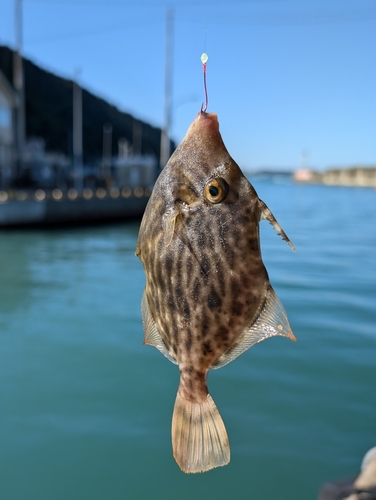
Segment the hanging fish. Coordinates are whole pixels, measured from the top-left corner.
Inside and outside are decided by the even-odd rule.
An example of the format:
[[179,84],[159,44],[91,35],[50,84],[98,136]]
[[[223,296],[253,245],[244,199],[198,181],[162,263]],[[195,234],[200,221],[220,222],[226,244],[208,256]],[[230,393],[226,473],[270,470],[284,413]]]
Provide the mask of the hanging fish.
[[230,449],[226,429],[216,406],[208,391],[207,378],[209,370],[219,368],[229,363],[253,345],[277,334],[295,340],[284,309],[272,287],[261,257],[259,237],[259,220],[267,219],[287,243],[294,249],[292,244],[266,205],[259,199],[255,190],[227,151],[220,134],[217,115],[206,111],[206,106],[191,124],[184,139],[175,151],[158,178],[142,219],[136,253],[141,260],[146,276],[146,284],[142,300],[142,315],[145,334],[144,343],[154,346],[171,361],[179,366],[180,382],[175,403],[172,422],[172,437],[173,455],[181,469],[187,473],[204,472],[216,467],[226,465],[230,459]]
[[259,220],[267,219],[287,243],[294,248],[290,241],[268,208],[258,197],[256,192],[229,154],[222,140],[216,115],[200,112],[157,180],[141,223],[136,254],[141,259],[146,275],[146,285],[142,301],[142,313],[146,344],[153,345],[180,368],[180,382],[174,409],[172,425],[172,441],[174,457],[183,471],[188,473],[203,472],[228,463],[230,459],[230,449],[225,426],[207,387],[208,371],[226,365],[253,345],[267,338],[278,335],[295,340],[284,309],[271,285],[261,257],[259,237]]

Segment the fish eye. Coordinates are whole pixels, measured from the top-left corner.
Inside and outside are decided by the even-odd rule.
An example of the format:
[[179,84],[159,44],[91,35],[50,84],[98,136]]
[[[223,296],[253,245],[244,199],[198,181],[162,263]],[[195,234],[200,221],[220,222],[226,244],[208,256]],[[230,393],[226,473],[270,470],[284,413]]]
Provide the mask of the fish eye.
[[218,178],[209,180],[205,187],[205,196],[210,203],[215,204],[222,202],[226,197],[228,193],[229,187],[226,181],[222,178]]

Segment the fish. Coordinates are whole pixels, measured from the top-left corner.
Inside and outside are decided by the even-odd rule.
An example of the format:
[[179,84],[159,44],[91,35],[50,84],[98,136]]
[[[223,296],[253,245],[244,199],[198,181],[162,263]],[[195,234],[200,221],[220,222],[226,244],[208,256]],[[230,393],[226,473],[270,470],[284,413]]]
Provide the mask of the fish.
[[221,368],[235,359],[253,345],[273,336],[283,336],[296,341],[284,308],[272,287],[261,256],[259,230],[259,221],[268,220],[281,237],[295,250],[291,242],[265,203],[260,200],[254,188],[227,151],[220,133],[218,115],[201,110],[189,127],[185,137],[173,153],[157,179],[145,210],[140,226],[136,252],[142,263],[146,279],[141,305],[145,344],[156,347],[166,358],[179,366],[180,379],[172,417],[172,440],[173,456],[184,473],[204,472],[230,463],[230,447],[227,432],[221,416],[208,390],[207,379],[209,370]]

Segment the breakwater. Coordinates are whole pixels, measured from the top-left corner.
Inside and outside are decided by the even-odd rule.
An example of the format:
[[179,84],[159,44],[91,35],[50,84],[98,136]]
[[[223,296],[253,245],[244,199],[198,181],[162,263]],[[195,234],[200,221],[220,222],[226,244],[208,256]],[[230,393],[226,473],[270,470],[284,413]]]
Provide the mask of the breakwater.
[[293,176],[294,181],[298,183],[321,184],[333,186],[345,186],[368,187],[376,188],[376,167],[352,167],[350,168],[337,168],[329,169],[323,172],[319,172],[307,169],[302,169],[295,172]]

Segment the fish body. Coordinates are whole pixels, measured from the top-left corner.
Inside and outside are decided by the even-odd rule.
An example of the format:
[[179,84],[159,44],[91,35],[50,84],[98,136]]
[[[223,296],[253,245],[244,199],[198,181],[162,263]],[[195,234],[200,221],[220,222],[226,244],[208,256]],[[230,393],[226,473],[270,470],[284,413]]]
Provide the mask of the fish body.
[[146,344],[154,345],[171,361],[179,365],[180,382],[174,409],[172,425],[172,438],[174,457],[184,472],[202,472],[229,463],[230,449],[225,426],[207,387],[208,371],[225,365],[256,343],[275,335],[285,336],[295,340],[284,309],[273,289],[261,257],[259,234],[259,221],[266,218],[287,242],[292,245],[268,208],[258,197],[256,192],[229,154],[222,140],[216,115],[200,112],[189,128],[185,137],[173,154],[158,178],[142,219],[136,253],[141,260],[146,274],[146,284],[142,301],[142,313]]

